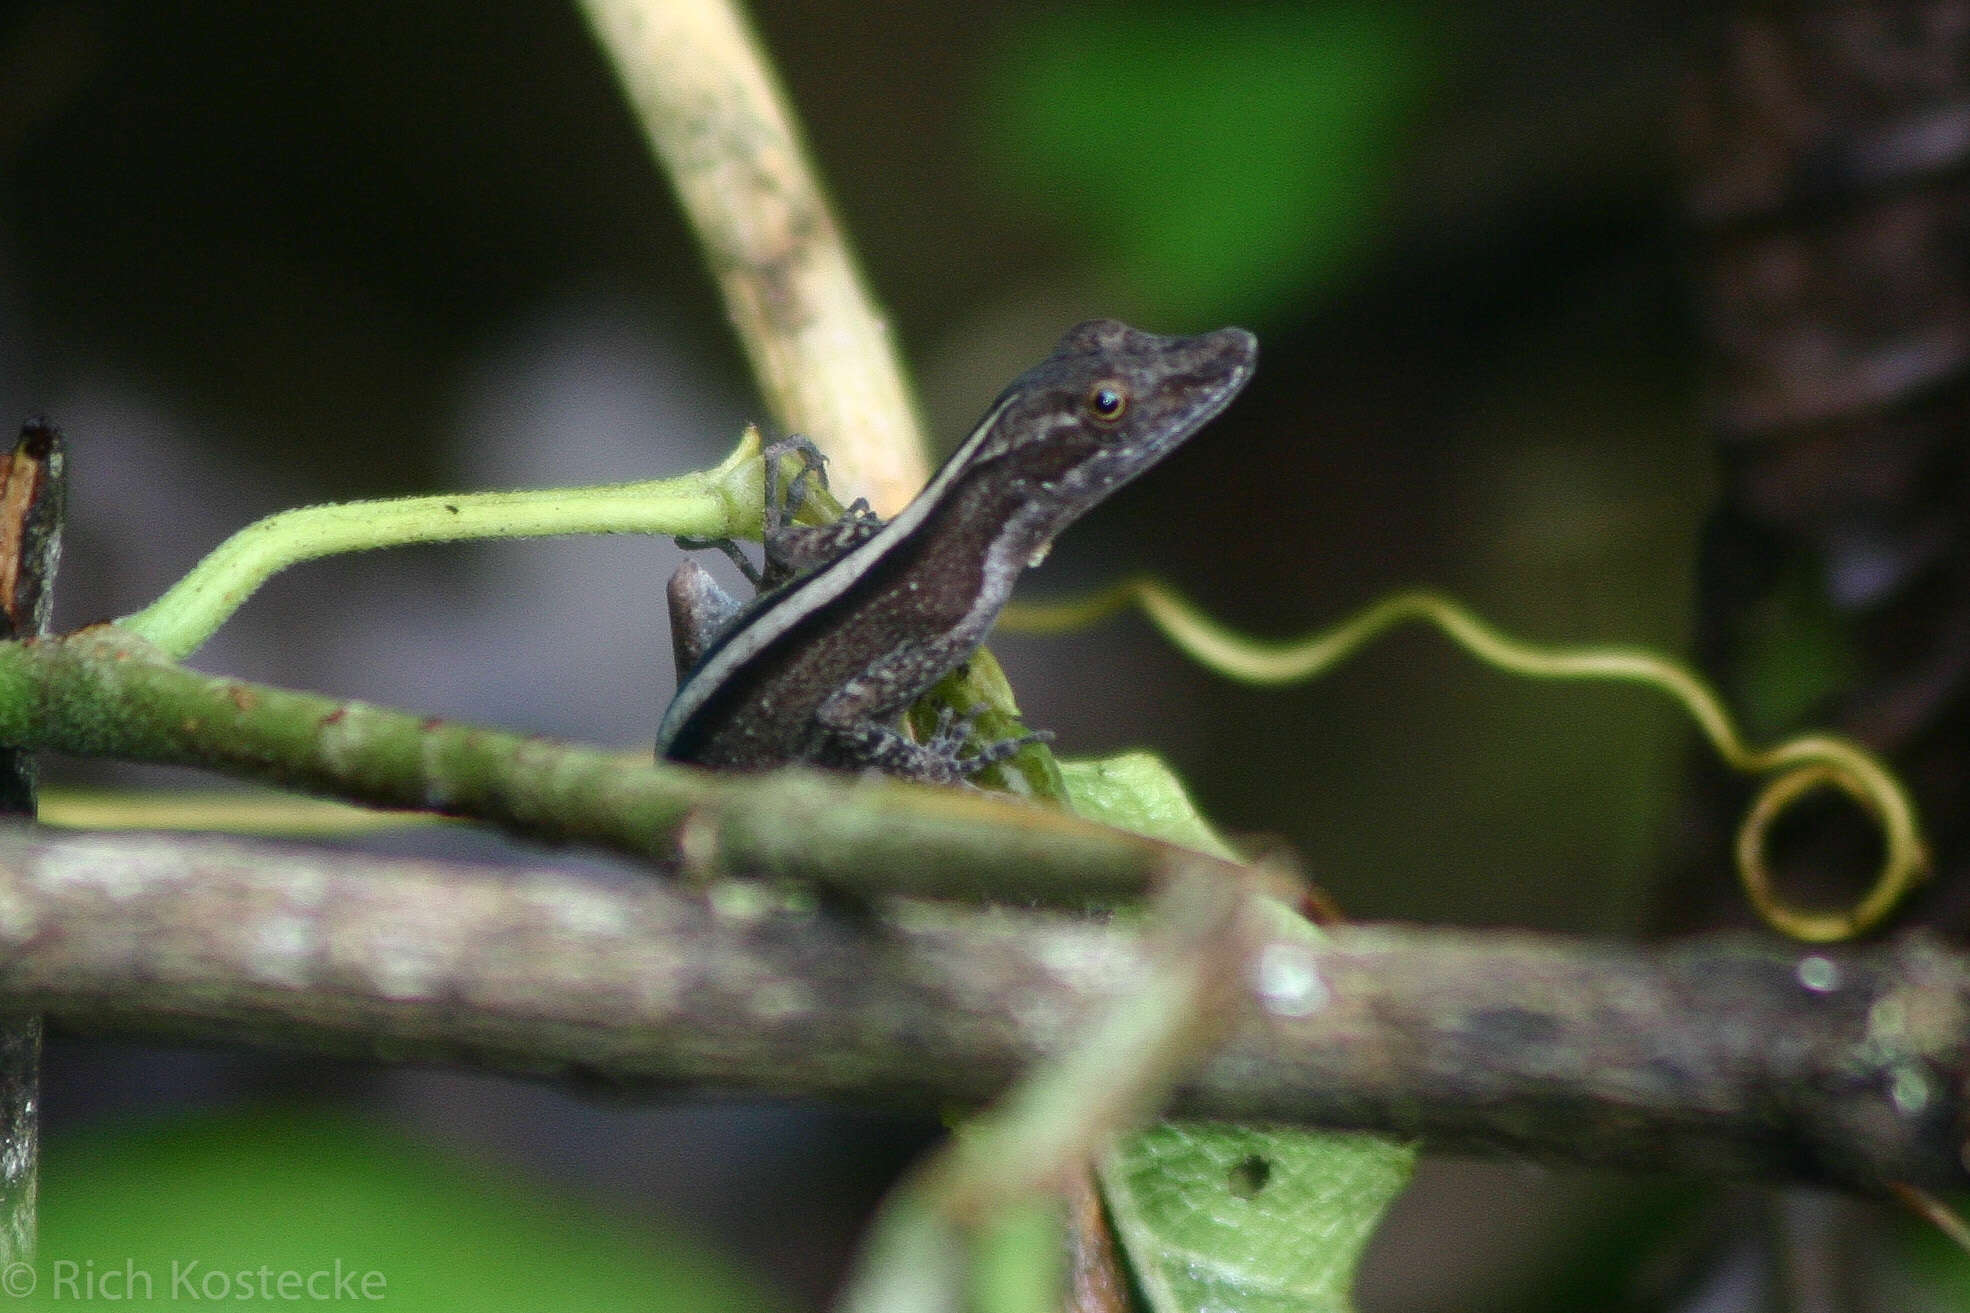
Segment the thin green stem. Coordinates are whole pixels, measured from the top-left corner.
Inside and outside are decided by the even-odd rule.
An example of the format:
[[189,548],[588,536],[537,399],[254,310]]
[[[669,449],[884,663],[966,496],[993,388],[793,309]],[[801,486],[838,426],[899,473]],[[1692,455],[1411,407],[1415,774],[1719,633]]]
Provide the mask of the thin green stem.
[[716,468],[674,478],[563,489],[442,494],[304,507],[271,515],[233,534],[153,604],[118,621],[119,626],[151,642],[175,660],[191,656],[269,577],[295,564],[331,555],[406,545],[475,540],[628,533],[711,536],[758,536],[762,500],[757,431],[749,430],[733,453]]

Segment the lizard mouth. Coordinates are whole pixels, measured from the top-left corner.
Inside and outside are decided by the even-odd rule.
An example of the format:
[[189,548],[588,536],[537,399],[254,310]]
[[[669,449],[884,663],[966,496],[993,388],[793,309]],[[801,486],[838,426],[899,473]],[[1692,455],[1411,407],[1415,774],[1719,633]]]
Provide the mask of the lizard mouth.
[[1257,361],[1257,339],[1243,328],[1230,327],[1188,338],[1156,338],[1146,334],[1158,356],[1169,362],[1164,384],[1169,426],[1175,439],[1188,435],[1223,411],[1252,377]]
[[1257,356],[1257,338],[1243,328],[1229,327],[1188,340],[1207,361],[1202,371],[1202,391],[1209,399],[1210,410],[1203,418],[1211,418],[1242,389],[1254,373]]

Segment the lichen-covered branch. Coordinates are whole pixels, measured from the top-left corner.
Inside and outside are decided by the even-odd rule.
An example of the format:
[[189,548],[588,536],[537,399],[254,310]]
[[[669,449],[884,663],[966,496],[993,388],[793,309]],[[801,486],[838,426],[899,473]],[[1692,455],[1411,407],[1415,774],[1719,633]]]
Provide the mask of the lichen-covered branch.
[[[1092,1011],[1141,986],[1151,960],[1138,933],[1121,925],[1029,911],[899,903],[882,916],[829,914],[741,884],[704,899],[629,874],[616,881],[546,869],[504,871],[161,836],[65,836],[23,827],[0,830],[0,1008],[39,1009],[73,1027],[267,1045],[402,1061],[437,1061],[632,1087],[687,1085],[936,1109],[989,1099],[1036,1059],[1058,1053]],[[1962,1189],[1966,1077],[1970,1079],[1970,959],[1923,936],[1869,949],[1806,953],[1740,937],[1640,948],[1507,933],[1342,927],[1323,945],[1287,939],[1256,954],[1249,998],[1228,1014],[1218,1051],[1175,1096],[1183,1116],[1300,1123],[1424,1136],[1432,1145],[1701,1173],[1747,1173],[1876,1192],[1890,1181]]]
[[1039,901],[1077,906],[1139,896],[1158,882],[1173,860],[1211,860],[1047,808],[907,782],[793,770],[751,776],[724,774],[191,671],[119,628],[101,625],[66,638],[0,645],[0,744],[199,768],[378,806],[418,809],[482,820],[529,838],[597,845],[702,878],[729,871],[800,878],[841,889],[982,900]]
[[837,486],[867,496],[880,513],[894,514],[927,478],[926,452],[894,345],[866,290],[777,84],[744,19],[728,0],[582,0],[582,6],[655,152],[663,163],[703,248],[776,422],[815,439],[836,463]]

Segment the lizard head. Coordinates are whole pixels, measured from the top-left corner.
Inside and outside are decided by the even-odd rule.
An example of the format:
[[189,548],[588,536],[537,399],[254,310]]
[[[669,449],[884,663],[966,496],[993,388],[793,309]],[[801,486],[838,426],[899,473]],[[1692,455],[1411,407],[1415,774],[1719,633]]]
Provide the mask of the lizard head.
[[1139,331],[1114,320],[1093,320],[1069,330],[1049,356],[1015,380],[1000,397],[975,460],[1001,462],[1036,508],[1053,507],[1047,536],[1160,459],[1221,411],[1252,376],[1257,340],[1244,329],[1228,328],[1193,337],[1162,336]]

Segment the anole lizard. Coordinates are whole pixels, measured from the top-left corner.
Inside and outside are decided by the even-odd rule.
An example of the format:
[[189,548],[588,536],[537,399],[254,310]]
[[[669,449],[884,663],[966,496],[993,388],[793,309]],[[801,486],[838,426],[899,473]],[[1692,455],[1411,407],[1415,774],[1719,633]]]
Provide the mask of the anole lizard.
[[792,762],[882,771],[937,782],[957,782],[1012,753],[1020,739],[959,756],[962,728],[914,743],[895,727],[899,713],[979,648],[1022,570],[1042,560],[1055,536],[1121,485],[1146,470],[1223,409],[1251,375],[1257,350],[1253,335],[1236,327],[1190,338],[1145,334],[1113,320],[1096,320],[1071,329],[1048,357],[1013,381],[917,498],[888,523],[861,514],[819,531],[778,523],[769,484],[768,565],[795,576],[740,610],[695,563],[687,562],[670,581],[670,609],[682,680],[658,733],[659,756],[721,767],[756,768]]

